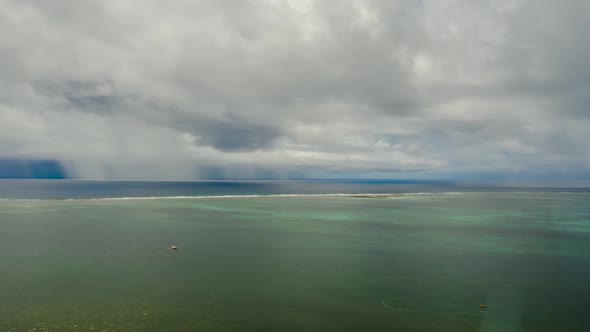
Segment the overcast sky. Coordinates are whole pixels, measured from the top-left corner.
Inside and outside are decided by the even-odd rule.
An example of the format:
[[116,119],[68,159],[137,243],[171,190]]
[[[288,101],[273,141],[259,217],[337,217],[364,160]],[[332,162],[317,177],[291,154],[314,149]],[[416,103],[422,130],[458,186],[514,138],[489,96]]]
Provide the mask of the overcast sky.
[[590,175],[590,1],[523,0],[465,1],[426,0],[338,1],[223,0],[183,1],[137,0],[64,1],[0,0],[0,159],[55,160],[63,163],[70,178],[170,179],[274,177],[278,178],[337,177],[419,178],[531,174],[541,177],[556,174],[571,180]]

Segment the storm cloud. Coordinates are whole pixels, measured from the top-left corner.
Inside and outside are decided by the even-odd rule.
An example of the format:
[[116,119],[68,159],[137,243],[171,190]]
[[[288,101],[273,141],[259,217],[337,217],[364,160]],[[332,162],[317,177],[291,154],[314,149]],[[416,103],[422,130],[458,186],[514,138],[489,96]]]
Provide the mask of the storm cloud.
[[56,0],[50,1],[0,0],[0,160],[58,160],[68,177],[130,179],[134,178],[189,179],[213,177],[233,178],[350,177],[459,177],[466,174],[536,174],[541,178],[550,174],[571,174],[570,180],[590,174],[590,40],[584,35],[590,27],[590,1],[511,0],[468,1],[388,0],[344,1],[262,0],[236,1],[88,1]]

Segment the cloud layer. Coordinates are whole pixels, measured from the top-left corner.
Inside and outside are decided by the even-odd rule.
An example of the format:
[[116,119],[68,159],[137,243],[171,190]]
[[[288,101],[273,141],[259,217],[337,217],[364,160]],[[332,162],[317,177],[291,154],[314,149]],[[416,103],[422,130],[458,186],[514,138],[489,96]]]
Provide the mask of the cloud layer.
[[85,1],[63,0],[46,1],[0,0],[0,159],[60,160],[70,176],[85,178],[138,178],[189,179],[214,177],[393,177],[523,172],[588,174],[590,169],[590,61],[590,39],[586,38],[590,1],[561,2],[548,0],[430,1],[301,1],[258,0],[244,1]]

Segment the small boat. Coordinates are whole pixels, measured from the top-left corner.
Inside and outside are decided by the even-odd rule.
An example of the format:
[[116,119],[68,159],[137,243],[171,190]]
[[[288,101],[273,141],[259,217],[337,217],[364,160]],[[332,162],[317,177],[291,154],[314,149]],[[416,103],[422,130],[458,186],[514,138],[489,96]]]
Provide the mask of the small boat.
[[177,250],[178,249],[177,246],[173,246],[175,245],[171,246],[168,248],[172,250]]
[[486,309],[489,307],[485,304],[481,304],[478,306],[482,309]]

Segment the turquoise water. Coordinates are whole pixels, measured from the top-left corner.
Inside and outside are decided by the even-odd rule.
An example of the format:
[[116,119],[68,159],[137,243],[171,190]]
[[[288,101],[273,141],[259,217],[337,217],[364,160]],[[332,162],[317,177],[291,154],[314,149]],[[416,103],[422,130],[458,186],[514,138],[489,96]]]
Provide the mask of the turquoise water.
[[[415,195],[384,198],[359,198],[332,196],[180,199],[0,201],[0,331],[590,331],[590,295],[590,193],[481,193]],[[167,248],[171,245],[179,246],[177,252]]]

